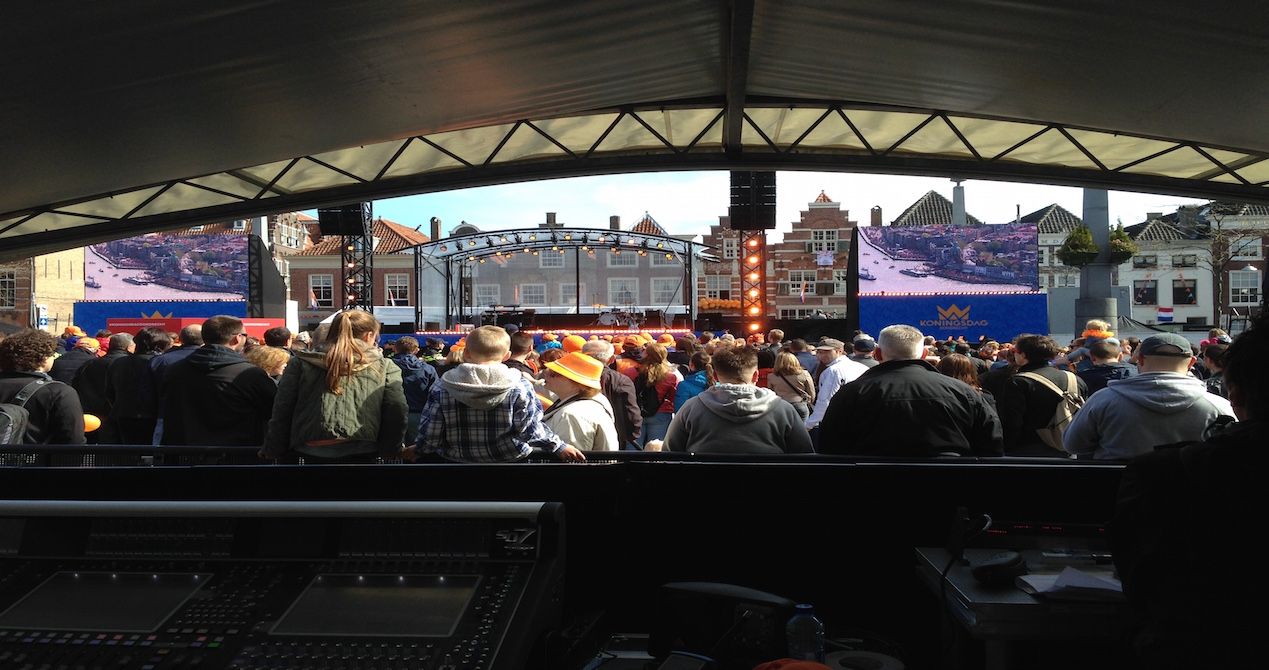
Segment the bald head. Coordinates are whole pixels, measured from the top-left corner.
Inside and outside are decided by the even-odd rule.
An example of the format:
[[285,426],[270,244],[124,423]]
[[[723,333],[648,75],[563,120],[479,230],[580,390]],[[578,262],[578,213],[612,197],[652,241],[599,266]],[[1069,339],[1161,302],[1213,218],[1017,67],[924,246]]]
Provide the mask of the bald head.
[[923,358],[924,350],[924,335],[915,327],[899,324],[889,326],[881,330],[878,337],[878,346],[885,360],[915,360]]

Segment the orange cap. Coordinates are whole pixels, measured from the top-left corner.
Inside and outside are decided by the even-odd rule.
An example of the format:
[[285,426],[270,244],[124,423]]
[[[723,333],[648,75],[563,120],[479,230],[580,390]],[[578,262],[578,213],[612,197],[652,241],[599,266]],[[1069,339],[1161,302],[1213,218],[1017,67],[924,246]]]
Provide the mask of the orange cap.
[[569,335],[564,337],[561,343],[563,349],[566,353],[570,353],[580,351],[585,344],[586,340],[580,336],[576,335]]

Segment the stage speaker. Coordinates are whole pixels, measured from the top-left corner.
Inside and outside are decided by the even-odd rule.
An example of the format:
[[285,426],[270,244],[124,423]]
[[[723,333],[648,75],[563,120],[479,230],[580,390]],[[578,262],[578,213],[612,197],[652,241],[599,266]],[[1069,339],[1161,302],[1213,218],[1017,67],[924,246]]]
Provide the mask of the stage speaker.
[[714,330],[712,323],[709,319],[703,318],[697,318],[694,324],[694,330],[699,331],[710,331]]
[[730,204],[729,212],[731,229],[752,231],[774,229],[776,225],[776,172],[731,171]]
[[319,230],[322,235],[349,236],[360,236],[366,233],[365,228],[368,224],[368,218],[365,211],[366,203],[356,203],[333,208],[322,208],[318,210]]

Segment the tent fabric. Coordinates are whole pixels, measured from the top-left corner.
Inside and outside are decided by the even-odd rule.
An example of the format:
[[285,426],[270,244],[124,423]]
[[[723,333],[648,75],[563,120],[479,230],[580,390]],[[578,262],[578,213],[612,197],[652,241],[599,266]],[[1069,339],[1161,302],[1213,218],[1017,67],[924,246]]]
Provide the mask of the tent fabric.
[[153,229],[415,192],[535,178],[640,170],[753,168],[860,170],[1006,178],[1269,201],[1269,140],[1260,118],[1269,97],[1269,5],[1244,1],[1202,7],[1180,0],[1125,2],[866,1],[760,0],[581,3],[540,0],[470,3],[371,0],[347,4],[268,0],[254,3],[25,3],[8,14],[14,29],[1,48],[0,131],[0,257],[15,257]]

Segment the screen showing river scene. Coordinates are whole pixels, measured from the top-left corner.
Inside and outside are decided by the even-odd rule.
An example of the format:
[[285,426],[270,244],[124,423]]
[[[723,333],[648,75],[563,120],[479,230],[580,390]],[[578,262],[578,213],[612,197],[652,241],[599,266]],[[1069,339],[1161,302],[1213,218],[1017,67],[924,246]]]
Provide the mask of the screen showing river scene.
[[180,299],[203,300],[241,300],[248,294],[248,238],[243,235],[155,233],[91,245],[85,249],[85,300],[161,300]]
[[859,289],[861,293],[964,293],[985,292],[1008,293],[1038,290],[1038,238],[1036,224],[1002,224],[973,226],[936,225],[903,227],[859,227]]

